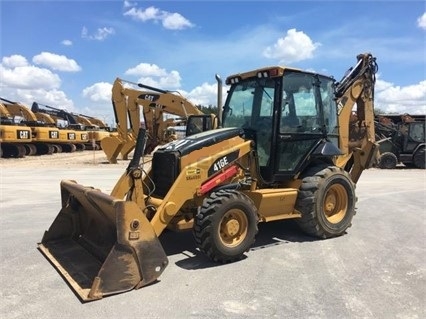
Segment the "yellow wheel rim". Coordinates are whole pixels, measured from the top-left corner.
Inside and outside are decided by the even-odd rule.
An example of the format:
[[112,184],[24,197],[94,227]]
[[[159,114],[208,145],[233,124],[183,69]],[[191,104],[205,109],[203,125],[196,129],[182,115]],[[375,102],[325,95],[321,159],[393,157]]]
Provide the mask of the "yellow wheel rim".
[[348,196],[346,190],[344,186],[340,184],[333,184],[328,190],[325,197],[323,205],[323,210],[326,218],[328,222],[335,224],[341,222],[345,216],[347,211],[348,205]]
[[224,245],[229,247],[233,247],[237,246],[243,242],[247,235],[248,220],[245,214],[242,210],[238,209],[231,209],[224,215],[221,221],[219,229],[219,235],[221,240]]

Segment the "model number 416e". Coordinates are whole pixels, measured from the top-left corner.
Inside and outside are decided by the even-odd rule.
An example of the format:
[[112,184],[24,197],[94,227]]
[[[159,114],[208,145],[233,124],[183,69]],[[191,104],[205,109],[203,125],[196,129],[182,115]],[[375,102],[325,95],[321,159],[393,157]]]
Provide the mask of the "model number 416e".
[[228,164],[228,160],[226,156],[218,160],[214,163],[214,171],[218,171],[224,167]]

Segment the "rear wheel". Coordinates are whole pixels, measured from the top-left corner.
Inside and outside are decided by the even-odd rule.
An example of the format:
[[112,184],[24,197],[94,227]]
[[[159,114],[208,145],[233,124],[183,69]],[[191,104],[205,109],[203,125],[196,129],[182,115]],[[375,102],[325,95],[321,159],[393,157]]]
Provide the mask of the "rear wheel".
[[312,236],[323,238],[336,237],[344,234],[347,228],[351,226],[352,219],[355,214],[355,205],[356,201],[355,190],[355,185],[350,178],[349,173],[338,167],[332,166],[325,168],[314,168],[307,172],[302,180],[302,184],[300,188],[296,204],[296,208],[302,215],[298,222],[299,225],[303,231]]
[[212,261],[226,263],[235,261],[241,259],[246,251],[248,251],[253,244],[258,230],[257,225],[258,220],[257,215],[257,210],[250,198],[240,192],[233,190],[221,190],[213,193],[203,201],[203,204],[195,218],[193,233],[197,245],[203,253],[207,255]]
[[425,148],[423,147],[424,148],[419,148],[415,153],[413,157],[413,162],[416,168],[425,169],[426,163],[426,159]]
[[390,152],[386,152],[382,154],[381,153],[379,160],[379,167],[382,169],[393,169],[397,166],[398,162],[398,160],[395,154]]

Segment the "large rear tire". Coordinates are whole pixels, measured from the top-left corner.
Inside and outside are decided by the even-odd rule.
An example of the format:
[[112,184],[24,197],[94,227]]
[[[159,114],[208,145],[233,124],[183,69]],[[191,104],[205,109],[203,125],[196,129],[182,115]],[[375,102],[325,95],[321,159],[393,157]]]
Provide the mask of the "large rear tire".
[[415,153],[413,157],[413,162],[416,168],[425,169],[426,165],[426,159],[425,148],[423,147],[424,148],[419,148]]
[[257,210],[252,200],[242,193],[235,190],[221,190],[211,194],[209,197],[205,198],[195,218],[193,232],[196,243],[200,250],[212,260],[216,262],[227,263],[240,260],[253,244],[258,231],[257,224],[258,223]]
[[296,208],[302,215],[298,222],[301,229],[309,235],[325,239],[342,235],[346,232],[347,228],[351,226],[352,219],[355,214],[355,205],[356,201],[355,190],[355,185],[347,172],[340,168],[335,166],[325,167],[314,167],[305,174],[299,192],[296,204]]

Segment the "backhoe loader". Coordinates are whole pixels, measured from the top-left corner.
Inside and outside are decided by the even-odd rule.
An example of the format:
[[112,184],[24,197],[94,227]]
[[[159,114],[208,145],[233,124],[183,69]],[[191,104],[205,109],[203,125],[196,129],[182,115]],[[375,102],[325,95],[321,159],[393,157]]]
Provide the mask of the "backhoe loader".
[[[194,105],[183,97],[172,92],[149,86],[132,82],[117,78],[114,82],[112,90],[112,102],[117,128],[118,135],[108,137],[102,140],[101,145],[110,163],[116,163],[120,152],[123,159],[127,160],[129,153],[134,150],[138,133],[141,126],[141,118],[140,113],[143,112],[144,123],[147,133],[147,138],[146,145],[144,149],[145,154],[151,153],[155,147],[175,139],[175,137],[168,133],[168,127],[176,125],[186,125],[188,118],[194,117],[191,122],[193,126],[199,121],[201,124],[200,130],[212,129],[216,125],[214,116],[210,115],[205,115]],[[177,119],[164,119],[166,114],[174,115],[180,117]],[[147,89],[149,91],[143,91],[126,86],[125,84]]]
[[[168,258],[158,238],[166,228],[170,230],[191,230],[198,249],[210,259],[219,263],[228,263],[240,260],[254,243],[259,223],[288,219],[295,219],[306,234],[322,239],[345,235],[355,213],[356,196],[355,186],[363,170],[372,166],[376,158],[377,146],[375,142],[373,103],[376,67],[376,59],[369,53],[357,55],[357,64],[338,82],[332,77],[288,67],[279,66],[262,68],[229,76],[226,80],[229,90],[223,109],[221,127],[193,135],[162,145],[153,153],[151,166],[147,167],[142,160],[146,130],[140,129],[134,155],[127,169],[119,179],[110,195],[70,180],[63,180],[61,184],[62,208],[38,246],[83,301],[95,300],[110,295],[136,289],[155,282],[167,266]],[[354,119],[351,114],[355,106],[358,117]]]
[[420,169],[426,169],[426,142],[425,138],[426,134],[426,119],[425,115],[415,115],[402,114],[398,115],[382,115],[376,116],[376,137],[379,141],[380,149],[380,156],[378,160],[378,167],[384,169],[392,169],[401,163],[407,166],[413,166]]

